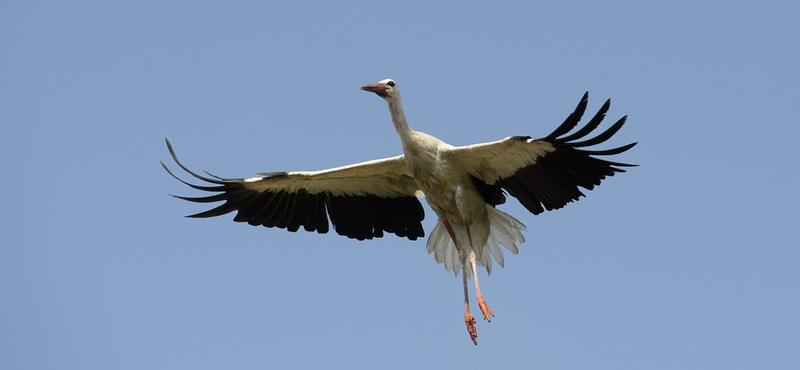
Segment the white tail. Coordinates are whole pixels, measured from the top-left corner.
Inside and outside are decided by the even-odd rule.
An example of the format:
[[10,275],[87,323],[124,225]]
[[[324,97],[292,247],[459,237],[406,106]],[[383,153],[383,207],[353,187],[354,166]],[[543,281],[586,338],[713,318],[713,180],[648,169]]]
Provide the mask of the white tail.
[[[519,253],[517,244],[525,241],[522,231],[526,229],[525,225],[512,216],[486,204],[490,225],[490,234],[486,245],[482,250],[481,254],[476,256],[476,261],[479,266],[485,266],[488,274],[491,273],[493,258],[502,268],[504,265],[503,251],[498,246],[502,246],[513,254]],[[438,220],[427,242],[427,252],[434,255],[437,263],[444,263],[446,271],[453,271],[457,277],[460,269],[460,263],[458,257],[458,252],[444,225]],[[465,274],[471,277],[471,263],[467,257]]]

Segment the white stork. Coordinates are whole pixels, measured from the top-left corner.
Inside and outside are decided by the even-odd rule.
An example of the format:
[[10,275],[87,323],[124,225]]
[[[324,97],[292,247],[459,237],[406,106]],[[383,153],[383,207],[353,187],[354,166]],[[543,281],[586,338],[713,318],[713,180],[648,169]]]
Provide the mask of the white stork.
[[225,201],[215,208],[189,216],[201,218],[218,216],[237,211],[233,221],[297,231],[301,226],[307,231],[327,233],[329,229],[328,216],[338,234],[361,240],[382,237],[385,231],[413,240],[425,235],[421,224],[425,214],[417,197],[423,196],[438,218],[427,244],[427,251],[456,275],[462,270],[466,326],[472,341],[477,344],[475,320],[470,312],[467,283],[468,274],[474,276],[477,300],[484,319],[490,321],[494,315],[481,294],[477,274],[477,265],[485,266],[487,273],[491,272],[492,257],[503,267],[503,256],[498,244],[516,254],[525,226],[512,216],[494,207],[505,202],[505,192],[516,198],[533,214],[560,208],[584,195],[578,187],[590,190],[605,178],[633,165],[600,159],[594,156],[613,155],[627,151],[637,143],[606,150],[581,149],[605,142],[625,124],[626,115],[598,136],[581,141],[601,123],[610,105],[609,99],[583,128],[567,135],[578,123],[587,107],[588,93],[584,95],[577,107],[555,131],[540,140],[526,136],[514,136],[492,142],[459,147],[452,146],[430,135],[411,129],[406,120],[397,84],[390,78],[374,84],[362,86],[362,90],[375,93],[386,101],[403,150],[403,155],[319,171],[263,173],[251,178],[226,178],[201,176],[179,162],[169,141],[167,145],[174,160],[185,171],[210,185],[195,185],[178,178],[161,162],[170,174],[195,189],[218,193],[202,197],[176,197],[198,203]]

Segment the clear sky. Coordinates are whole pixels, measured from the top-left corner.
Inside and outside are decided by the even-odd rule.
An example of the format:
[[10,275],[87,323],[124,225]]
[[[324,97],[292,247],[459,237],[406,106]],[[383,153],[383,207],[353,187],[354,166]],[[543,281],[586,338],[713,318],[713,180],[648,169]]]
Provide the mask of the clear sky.
[[[549,2],[369,2],[206,2],[4,1],[0,6],[0,202],[0,369],[333,368],[791,369],[800,368],[800,169],[797,142],[800,137],[800,31],[797,1],[728,2],[690,1],[630,2],[567,1]],[[168,136],[186,166],[228,177],[244,177],[259,172],[320,169],[397,155],[401,150],[383,100],[357,88],[388,77],[399,82],[411,126],[458,146],[516,135],[546,136],[572,111],[585,91],[590,91],[589,115],[612,97],[609,122],[627,114],[630,121],[608,145],[640,144],[617,159],[642,165],[613,178],[562,210],[533,216],[512,199],[502,208],[529,226],[518,256],[506,255],[506,266],[481,279],[483,291],[496,316],[491,324],[478,319],[478,347],[470,343],[463,321],[461,282],[425,252],[425,241],[411,242],[392,235],[363,243],[333,234],[320,235],[232,223],[232,215],[199,221],[182,216],[207,209],[167,195],[200,195],[171,178],[157,162],[170,159],[163,139]],[[428,232],[436,220],[426,205]]]

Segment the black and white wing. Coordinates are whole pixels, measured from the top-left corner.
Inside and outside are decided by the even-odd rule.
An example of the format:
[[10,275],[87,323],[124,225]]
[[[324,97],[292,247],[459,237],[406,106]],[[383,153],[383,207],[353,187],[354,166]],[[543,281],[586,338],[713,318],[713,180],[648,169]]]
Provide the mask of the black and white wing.
[[567,135],[578,124],[588,104],[588,93],[586,93],[576,108],[561,125],[549,135],[538,140],[525,136],[516,136],[497,141],[455,148],[454,157],[473,178],[473,182],[488,203],[495,205],[505,202],[503,190],[520,201],[530,212],[536,214],[560,208],[584,195],[578,187],[591,190],[607,177],[619,172],[626,172],[621,168],[635,165],[605,160],[597,157],[623,153],[633,147],[634,143],[615,148],[602,150],[588,149],[609,140],[624,124],[627,116],[623,117],[605,131],[591,138],[586,138],[602,121],[610,106],[610,100],[606,101],[597,114],[583,127],[571,134]]
[[175,197],[197,203],[225,202],[215,208],[188,216],[198,218],[218,216],[237,211],[234,221],[257,225],[282,228],[294,232],[302,226],[304,230],[325,233],[329,231],[328,216],[338,234],[361,240],[382,237],[385,231],[413,240],[425,235],[422,225],[424,211],[417,197],[419,189],[408,170],[404,157],[400,156],[320,171],[286,172],[270,173],[250,178],[222,178],[206,173],[212,177],[203,176],[191,171],[178,160],[168,139],[167,145],[174,160],[185,171],[197,179],[204,181],[206,185],[196,185],[183,180],[171,172],[162,161],[162,165],[173,177],[193,188],[218,194],[199,197]]

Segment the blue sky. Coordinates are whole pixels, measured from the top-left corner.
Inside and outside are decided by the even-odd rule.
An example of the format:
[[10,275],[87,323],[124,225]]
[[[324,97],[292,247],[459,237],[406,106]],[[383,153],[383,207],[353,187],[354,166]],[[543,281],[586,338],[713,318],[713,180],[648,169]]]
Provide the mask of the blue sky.
[[[381,368],[714,369],[793,369],[800,366],[800,208],[797,142],[800,137],[800,33],[797,2],[505,2],[292,2],[68,2],[7,1],[0,5],[0,165],[4,180],[0,212],[0,369],[274,368]],[[516,135],[545,136],[561,122],[588,89],[592,115],[608,97],[612,99],[609,120],[629,114],[629,122],[610,144],[640,143],[619,159],[642,165],[607,181],[580,201],[558,211],[532,216],[513,200],[501,208],[527,224],[526,243],[488,278],[481,278],[482,290],[496,315],[492,323],[478,322],[479,346],[473,346],[464,328],[460,281],[425,253],[425,244],[392,236],[363,243],[332,234],[293,233],[233,223],[230,216],[199,220],[182,217],[205,209],[166,195],[198,195],[169,176],[157,162],[169,159],[163,137],[169,137],[186,166],[229,177],[249,176],[256,172],[323,169],[401,153],[384,101],[357,88],[385,78],[398,80],[411,126],[458,146]],[[428,232],[435,221],[426,207]]]

